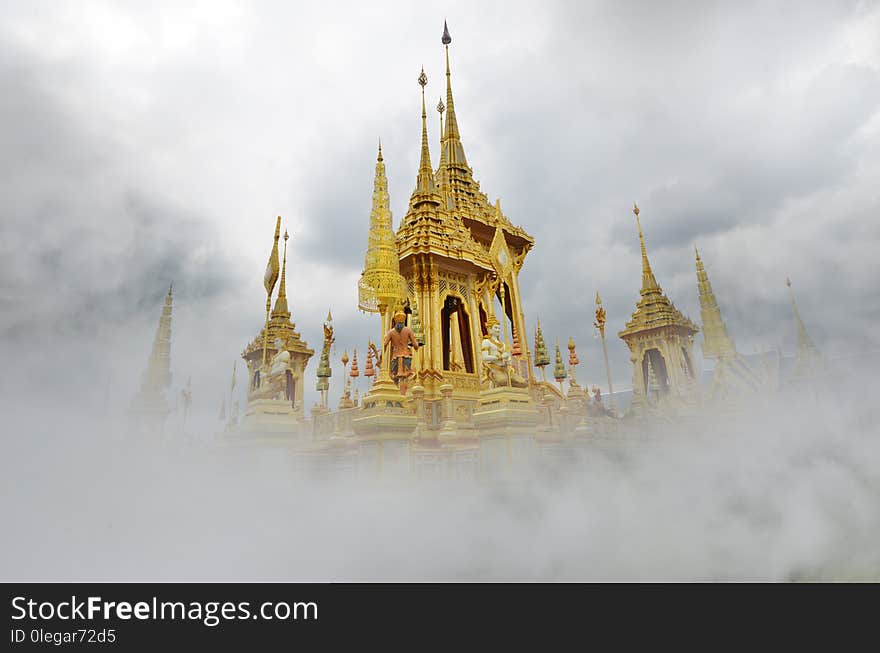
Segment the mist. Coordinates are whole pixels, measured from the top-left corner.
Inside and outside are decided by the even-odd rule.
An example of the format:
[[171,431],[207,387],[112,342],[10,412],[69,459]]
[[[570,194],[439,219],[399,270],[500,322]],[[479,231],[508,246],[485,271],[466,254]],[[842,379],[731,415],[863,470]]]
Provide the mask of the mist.
[[4,546],[0,576],[6,581],[586,581],[745,581],[880,580],[880,432],[868,378],[850,376],[845,388],[825,388],[757,400],[745,410],[724,410],[687,421],[653,419],[620,434],[589,439],[563,464],[538,462],[507,477],[455,481],[412,477],[380,478],[309,463],[285,446],[225,446],[170,426],[164,437],[138,432],[122,417],[44,411],[35,425],[37,405],[21,402],[7,423],[9,433],[28,433],[28,439],[7,439],[2,472],[8,489],[3,496]]
[[[382,6],[220,2],[130,4],[97,0],[76,2],[4,2],[0,23],[0,449],[3,580],[879,580],[878,391],[880,240],[880,6],[866,2],[740,3],[552,2],[447,2],[441,10],[402,2]],[[335,406],[345,381],[340,356],[377,338],[378,318],[357,313],[357,285],[366,243],[377,141],[381,136],[395,225],[404,217],[420,157],[421,107],[416,77],[424,64],[430,105],[445,91],[442,21],[448,19],[455,105],[467,159],[487,196],[536,239],[519,277],[528,329],[540,318],[547,342],[577,340],[580,384],[606,386],[603,352],[591,326],[597,290],[608,309],[610,375],[617,391],[631,385],[629,351],[617,336],[638,301],[642,262],[631,207],[638,200],[652,267],[665,292],[683,313],[699,316],[692,246],[698,245],[725,320],[740,352],[796,350],[797,331],[784,281],[789,275],[805,325],[821,353],[847,367],[805,392],[759,397],[746,406],[709,408],[700,420],[640,422],[626,439],[584,441],[561,469],[541,462],[514,478],[465,481],[363,478],[363,474],[314,468],[285,448],[218,446],[220,402],[247,401],[241,351],[265,323],[264,271],[277,214],[290,234],[286,288],[293,321],[310,348],[319,349],[325,315],[332,309],[336,334],[328,405]],[[139,433],[124,416],[145,369],[165,293],[173,281],[170,412],[163,437]],[[317,399],[314,358],[304,376],[306,413]],[[438,162],[437,116],[431,111],[428,127],[433,163]],[[192,408],[185,425],[179,392],[191,382]],[[233,364],[239,383],[229,395]]]

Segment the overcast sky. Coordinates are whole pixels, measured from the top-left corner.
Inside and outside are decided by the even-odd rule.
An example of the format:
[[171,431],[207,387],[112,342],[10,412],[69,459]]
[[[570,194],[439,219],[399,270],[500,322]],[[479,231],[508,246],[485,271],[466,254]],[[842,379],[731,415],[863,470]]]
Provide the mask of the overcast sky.
[[[336,319],[337,344],[331,399],[334,406],[343,382],[339,355],[376,337],[378,320],[358,313],[356,284],[365,251],[377,141],[381,136],[396,226],[402,217],[416,177],[420,132],[419,69],[424,64],[431,107],[444,91],[442,25],[448,19],[456,111],[468,160],[491,201],[500,196],[505,213],[537,239],[520,276],[527,323],[540,316],[548,342],[576,337],[581,358],[578,380],[605,384],[600,349],[591,329],[594,292],[601,291],[609,314],[611,366],[617,387],[629,387],[631,375],[626,348],[616,335],[635,307],[641,280],[632,201],[638,200],[652,268],[670,299],[696,321],[700,319],[692,247],[698,245],[727,323],[742,353],[778,348],[793,353],[796,335],[784,278],[790,274],[803,318],[818,347],[833,357],[878,349],[880,247],[880,4],[872,2],[721,3],[697,2],[519,3],[242,3],[5,2],[0,10],[0,308],[5,392],[39,382],[46,391],[73,392],[95,403],[128,404],[144,368],[167,286],[175,282],[172,358],[175,393],[191,375],[196,406],[216,412],[235,359],[264,323],[262,277],[277,214],[290,232],[287,294],[297,329],[317,351],[328,306]],[[438,115],[433,111],[428,123],[434,164],[438,155]],[[315,359],[306,371],[307,407],[314,402]]]

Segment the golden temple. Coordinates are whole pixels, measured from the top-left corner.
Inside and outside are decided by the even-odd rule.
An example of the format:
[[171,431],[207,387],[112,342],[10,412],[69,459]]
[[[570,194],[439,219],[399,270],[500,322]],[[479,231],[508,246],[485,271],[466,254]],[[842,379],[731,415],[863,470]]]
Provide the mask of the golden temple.
[[[326,401],[332,372],[330,353],[335,337],[332,317],[328,312],[316,377],[321,399],[306,418],[303,401],[307,364],[314,354],[295,329],[287,301],[287,232],[280,266],[278,261],[281,218],[276,219],[273,247],[264,279],[267,294],[265,325],[241,353],[248,369],[248,401],[241,420],[231,420],[218,438],[223,445],[280,444],[303,456],[366,475],[408,473],[460,477],[493,474],[542,458],[566,458],[577,446],[620,439],[651,414],[690,415],[715,401],[753,396],[776,387],[779,373],[756,370],[737,350],[724,322],[701,257],[695,248],[698,297],[701,309],[703,359],[715,361],[710,388],[704,391],[693,342],[701,329],[666,297],[651,268],[637,205],[633,205],[641,254],[641,288],[635,311],[618,335],[629,348],[632,367],[632,399],[626,411],[618,414],[605,341],[605,309],[597,292],[594,327],[601,336],[609,391],[606,405],[598,388],[578,385],[576,343],[569,337],[567,369],[557,338],[551,359],[537,315],[532,349],[518,278],[535,239],[503,213],[500,198],[493,203],[481,189],[466,158],[453,95],[449,47],[452,39],[444,22],[446,97],[437,107],[441,117],[440,160],[435,168],[431,161],[425,99],[426,73],[421,70],[421,145],[415,185],[399,227],[394,232],[385,162],[380,142],[376,159],[364,267],[357,287],[358,309],[380,316],[363,355],[368,388],[363,397],[351,393],[351,380],[361,376],[357,351],[343,353],[344,391],[335,411]],[[168,412],[158,397],[166,379],[170,334],[170,290],[138,405]],[[806,378],[822,361],[801,320],[792,296],[799,336],[798,375]],[[394,359],[386,343],[395,330],[410,329],[415,347]],[[553,380],[547,381],[545,367],[553,362]]]

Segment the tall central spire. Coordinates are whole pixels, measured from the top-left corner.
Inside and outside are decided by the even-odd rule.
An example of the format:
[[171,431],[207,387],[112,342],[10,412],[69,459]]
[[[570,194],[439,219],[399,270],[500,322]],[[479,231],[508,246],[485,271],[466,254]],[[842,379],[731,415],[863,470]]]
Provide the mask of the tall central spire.
[[452,165],[468,166],[461,141],[455,112],[453,96],[451,85],[451,76],[449,58],[449,46],[451,39],[446,22],[444,20],[444,29],[441,41],[445,45],[446,63],[446,77],[447,83],[446,96],[446,111],[445,128],[442,140],[441,157],[441,162]]
[[642,293],[649,290],[659,290],[659,286],[652,271],[647,255],[639,217],[639,208],[634,202],[633,211],[636,217],[641,250],[643,275]]

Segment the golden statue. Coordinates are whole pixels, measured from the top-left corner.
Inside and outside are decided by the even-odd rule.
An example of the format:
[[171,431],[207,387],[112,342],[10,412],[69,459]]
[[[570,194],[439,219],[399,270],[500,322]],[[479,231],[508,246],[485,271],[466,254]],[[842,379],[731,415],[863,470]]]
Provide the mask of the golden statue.
[[405,326],[406,316],[403,311],[399,310],[393,316],[393,327],[385,334],[383,342],[383,350],[391,343],[391,373],[395,383],[399,386],[401,395],[406,395],[407,381],[412,372],[412,351],[418,351],[419,346],[414,333],[410,327]]

